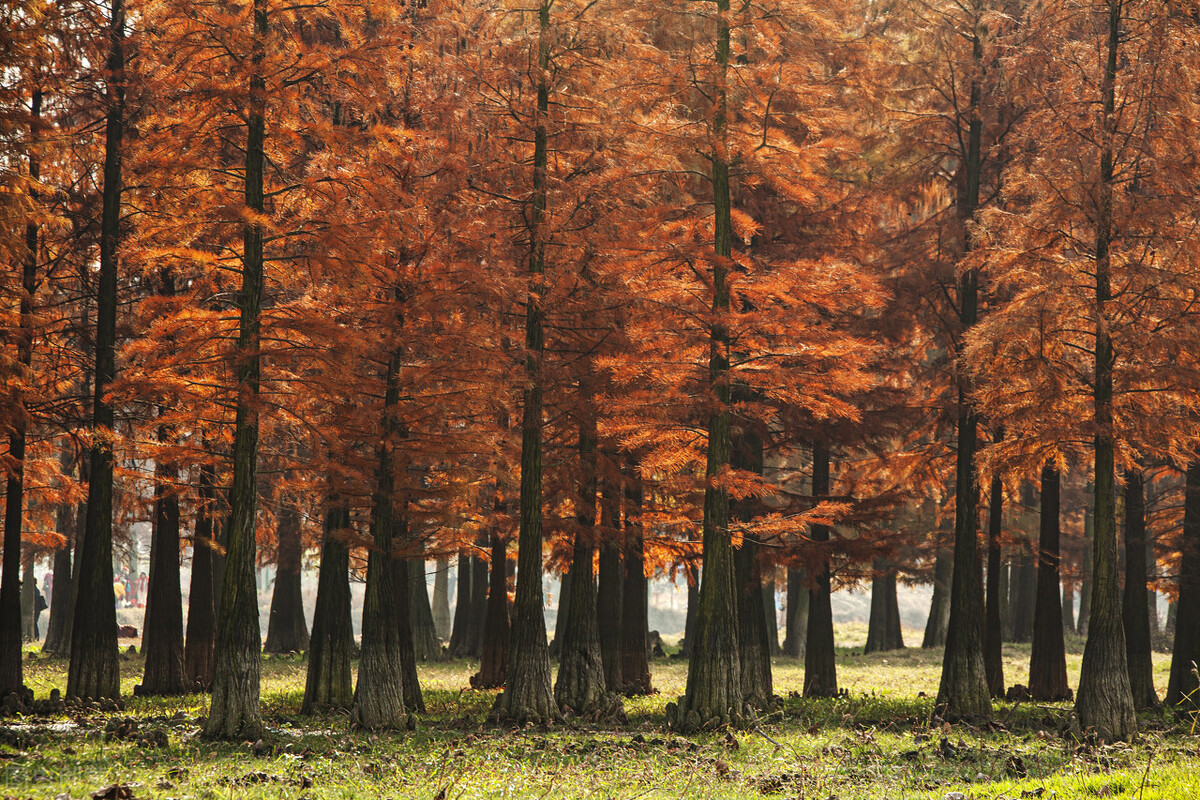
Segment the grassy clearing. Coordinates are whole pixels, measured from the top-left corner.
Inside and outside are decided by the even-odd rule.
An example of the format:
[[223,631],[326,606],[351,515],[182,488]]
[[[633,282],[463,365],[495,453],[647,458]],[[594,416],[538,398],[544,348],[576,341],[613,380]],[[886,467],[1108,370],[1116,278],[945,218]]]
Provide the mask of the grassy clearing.
[[[419,730],[409,735],[368,735],[350,732],[346,716],[299,717],[305,666],[301,658],[267,658],[264,663],[263,706],[272,732],[264,743],[231,745],[206,742],[196,736],[207,702],[203,695],[166,699],[131,698],[142,665],[136,656],[122,662],[126,708],[119,716],[137,724],[106,734],[114,715],[12,721],[0,735],[0,795],[25,798],[86,797],[112,783],[132,784],[136,798],[288,798],[672,798],[939,799],[954,791],[976,800],[1026,797],[1176,799],[1200,797],[1200,738],[1165,714],[1143,718],[1145,734],[1131,746],[1093,747],[1060,735],[1069,705],[997,705],[1002,730],[977,730],[962,726],[931,727],[930,718],[940,670],[940,651],[911,650],[869,656],[841,647],[838,672],[849,696],[810,702],[792,694],[801,687],[802,665],[784,658],[775,664],[776,690],[784,700],[756,731],[682,738],[664,729],[664,705],[683,691],[686,664],[668,660],[653,665],[657,695],[626,701],[629,722],[619,728],[563,725],[548,729],[500,730],[482,724],[495,693],[463,689],[475,665],[465,662],[425,665],[421,672],[428,710]],[[37,659],[28,662],[28,679],[39,697],[65,685],[65,662]],[[1013,646],[1005,652],[1008,682],[1025,682],[1029,647]],[[1078,679],[1079,652],[1069,656],[1072,682]],[[165,733],[166,748],[147,743],[160,732]],[[1157,675],[1165,683],[1165,658]]]

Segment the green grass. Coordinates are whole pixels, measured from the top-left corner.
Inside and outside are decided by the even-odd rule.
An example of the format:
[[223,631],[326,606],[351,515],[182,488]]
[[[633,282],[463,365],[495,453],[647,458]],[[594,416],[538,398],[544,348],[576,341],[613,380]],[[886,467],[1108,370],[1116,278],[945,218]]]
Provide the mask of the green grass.
[[[1199,739],[1165,713],[1143,718],[1143,736],[1132,745],[1092,747],[1061,735],[1069,704],[996,704],[1002,730],[930,725],[940,668],[940,651],[909,650],[869,656],[839,647],[839,677],[849,695],[819,702],[798,698],[803,666],[787,658],[775,662],[775,687],[783,702],[755,730],[684,738],[665,730],[664,705],[683,691],[687,665],[668,659],[651,665],[658,695],[625,701],[629,720],[624,726],[559,726],[513,732],[483,723],[495,693],[464,689],[475,665],[463,661],[426,665],[420,670],[428,711],[414,734],[374,735],[350,732],[346,716],[299,717],[305,663],[298,657],[264,659],[263,707],[271,733],[262,745],[210,743],[197,737],[198,719],[207,712],[205,696],[159,699],[130,697],[142,667],[137,657],[123,657],[124,716],[139,721],[139,735],[158,728],[167,732],[168,748],[148,747],[134,736],[106,741],[107,715],[96,713],[76,719],[8,720],[8,744],[0,744],[0,796],[50,798],[66,794],[78,799],[115,782],[130,783],[137,798],[288,798],[685,798],[786,798],[855,800],[939,798],[956,791],[975,800],[1118,797],[1147,800],[1200,797]],[[27,680],[39,697],[65,685],[65,662],[35,658],[27,662]],[[1008,683],[1026,682],[1028,646],[1005,649]],[[1073,684],[1078,676],[1080,643],[1072,641],[1069,668]],[[1165,683],[1165,659],[1159,660],[1158,677]]]

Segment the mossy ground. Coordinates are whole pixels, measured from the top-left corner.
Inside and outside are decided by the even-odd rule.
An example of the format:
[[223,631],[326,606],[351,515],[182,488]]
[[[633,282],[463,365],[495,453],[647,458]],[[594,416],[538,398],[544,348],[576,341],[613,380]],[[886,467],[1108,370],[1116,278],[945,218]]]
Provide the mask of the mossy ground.
[[[1069,704],[997,704],[994,729],[930,725],[940,668],[940,651],[909,650],[869,656],[841,647],[838,676],[849,696],[810,702],[792,695],[801,685],[803,666],[787,658],[775,661],[774,678],[781,705],[754,730],[682,738],[665,729],[664,705],[683,691],[686,663],[664,659],[651,664],[658,695],[625,701],[629,722],[620,728],[565,724],[546,729],[505,730],[483,724],[495,694],[464,688],[476,665],[462,661],[422,666],[421,674],[428,711],[415,733],[391,735],[352,734],[345,716],[299,717],[305,666],[302,657],[265,658],[262,698],[271,734],[263,743],[216,744],[197,738],[198,719],[207,712],[203,694],[171,699],[131,698],[141,667],[138,657],[124,657],[122,664],[126,709],[116,717],[135,719],[139,731],[166,731],[167,748],[151,746],[140,733],[104,732],[113,715],[10,720],[0,751],[0,797],[83,798],[113,783],[131,784],[136,798],[310,798],[725,798],[776,797],[851,800],[941,798],[954,791],[972,799],[1125,797],[1146,800],[1200,797],[1200,737],[1193,735],[1190,721],[1163,714],[1143,716],[1143,735],[1132,745],[1096,746],[1061,735]],[[27,661],[27,679],[39,698],[65,685],[65,662],[36,658]],[[1008,683],[1026,683],[1028,645],[1005,649]],[[1077,681],[1082,642],[1071,641],[1069,662],[1072,684]],[[1156,679],[1165,684],[1167,659],[1159,655]],[[839,631],[839,641],[853,641],[855,630]]]

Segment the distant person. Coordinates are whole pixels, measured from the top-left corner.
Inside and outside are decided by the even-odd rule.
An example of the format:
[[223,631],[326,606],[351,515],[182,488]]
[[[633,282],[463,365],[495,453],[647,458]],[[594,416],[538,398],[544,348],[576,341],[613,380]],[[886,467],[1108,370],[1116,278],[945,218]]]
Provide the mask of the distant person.
[[47,603],[52,600],[52,593],[54,576],[52,571],[48,571],[45,575],[43,580],[42,593],[44,598]]
[[34,590],[34,639],[38,640],[41,638],[39,630],[39,619],[42,612],[47,608],[47,604],[43,595],[35,585]]
[[137,580],[136,589],[134,596],[134,604],[138,607],[144,607],[147,595],[148,579],[146,572],[141,572]]
[[113,583],[113,588],[116,607],[122,607],[126,595],[125,584],[121,579],[115,579]]

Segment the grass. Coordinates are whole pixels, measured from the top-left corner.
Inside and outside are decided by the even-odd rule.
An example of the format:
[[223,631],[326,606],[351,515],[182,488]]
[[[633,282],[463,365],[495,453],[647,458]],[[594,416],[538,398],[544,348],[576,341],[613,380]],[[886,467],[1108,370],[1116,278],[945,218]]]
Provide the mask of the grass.
[[[1200,740],[1165,713],[1143,717],[1143,736],[1131,745],[1093,746],[1063,735],[1069,704],[997,704],[998,729],[930,725],[940,668],[940,651],[910,650],[866,656],[851,648],[838,648],[839,677],[848,695],[816,702],[797,697],[804,668],[792,659],[777,659],[773,676],[782,703],[754,730],[682,738],[665,729],[664,705],[684,691],[686,664],[666,659],[651,665],[658,694],[625,701],[629,721],[623,726],[560,725],[544,729],[504,730],[483,724],[495,693],[464,689],[475,665],[464,661],[426,665],[420,670],[428,711],[416,733],[374,736],[350,731],[346,716],[299,717],[305,665],[300,657],[269,657],[264,660],[262,697],[270,734],[260,745],[211,743],[196,736],[207,699],[201,695],[167,699],[131,697],[142,667],[137,656],[123,656],[124,716],[138,722],[138,731],[120,739],[104,733],[111,715],[12,721],[0,734],[0,797],[85,797],[113,783],[131,784],[135,798],[317,800],[321,798],[785,798],[855,800],[941,798],[954,791],[974,800],[1117,797],[1152,800],[1200,797]],[[65,662],[37,658],[27,661],[27,680],[39,697],[65,685]],[[1006,648],[1008,683],[1025,682],[1029,646]],[[1081,641],[1069,643],[1071,683],[1077,682]],[[137,741],[156,729],[167,733],[165,749]],[[1157,677],[1165,684],[1165,659],[1157,663]]]

